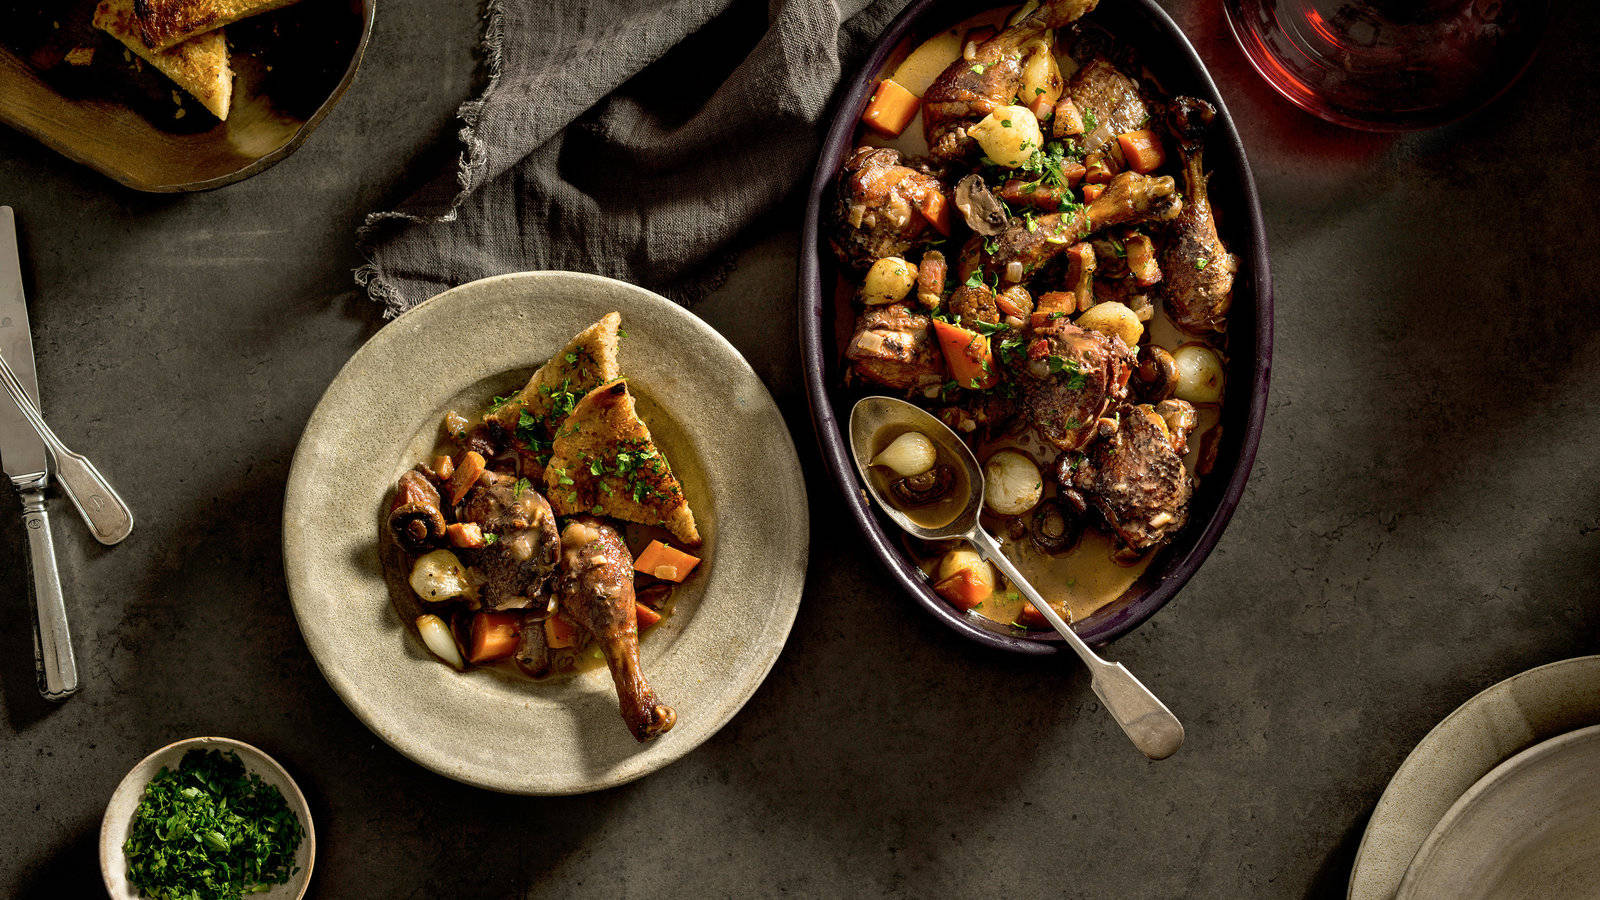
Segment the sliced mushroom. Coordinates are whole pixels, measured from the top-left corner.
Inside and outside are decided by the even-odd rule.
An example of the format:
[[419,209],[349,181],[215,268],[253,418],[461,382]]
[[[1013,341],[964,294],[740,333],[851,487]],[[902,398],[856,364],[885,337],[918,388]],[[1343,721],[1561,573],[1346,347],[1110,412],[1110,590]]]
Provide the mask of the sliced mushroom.
[[921,474],[898,479],[890,484],[890,494],[898,506],[905,508],[913,508],[930,505],[944,498],[953,487],[956,479],[954,468],[946,464],[940,464]]
[[427,550],[445,534],[446,526],[440,507],[440,494],[424,473],[415,468],[403,474],[398,482],[387,524],[402,547],[412,553],[421,553]]
[[1005,206],[991,191],[980,175],[970,174],[959,180],[954,191],[954,201],[972,232],[985,236],[993,236],[1006,230],[1009,219]]
[[1055,499],[1047,499],[1039,504],[1032,515],[1029,526],[1029,539],[1035,548],[1048,555],[1058,555],[1071,549],[1077,542],[1082,532],[1082,519],[1075,515],[1069,515],[1065,504]]
[[1175,452],[1181,456],[1187,452],[1189,438],[1198,423],[1198,415],[1194,407],[1186,401],[1175,399],[1166,399],[1155,405],[1155,412],[1161,417],[1167,428],[1169,439]]
[[1134,376],[1138,395],[1146,402],[1154,404],[1166,400],[1172,396],[1178,384],[1178,375],[1174,359],[1168,351],[1152,344],[1145,344],[1139,348]]

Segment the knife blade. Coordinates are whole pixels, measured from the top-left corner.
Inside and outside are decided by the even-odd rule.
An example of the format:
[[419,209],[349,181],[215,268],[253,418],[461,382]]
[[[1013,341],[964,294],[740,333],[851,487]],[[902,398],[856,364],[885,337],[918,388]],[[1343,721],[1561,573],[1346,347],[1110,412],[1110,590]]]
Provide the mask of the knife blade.
[[[40,405],[28,314],[23,287],[13,209],[0,205],[0,355],[4,356],[35,405]],[[47,447],[24,418],[20,410],[8,400],[0,405],[0,468],[15,481],[20,478],[33,479],[48,473]]]
[[[54,550],[45,495],[49,477],[49,460],[46,445],[13,402],[0,403],[0,466],[18,490],[30,546],[29,565],[33,583],[35,664],[39,691],[46,700],[62,701],[78,690],[79,681]],[[13,209],[0,205],[0,350],[31,400],[38,406],[38,388]]]

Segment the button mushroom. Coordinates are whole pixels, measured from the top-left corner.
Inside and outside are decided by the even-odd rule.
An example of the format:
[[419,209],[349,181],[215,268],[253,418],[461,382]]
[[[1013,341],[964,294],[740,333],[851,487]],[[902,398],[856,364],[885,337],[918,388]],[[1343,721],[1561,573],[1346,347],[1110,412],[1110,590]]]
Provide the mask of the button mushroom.
[[440,507],[441,499],[437,490],[422,472],[414,469],[403,474],[398,482],[388,521],[389,528],[402,547],[414,554],[425,552],[445,534],[446,526]]
[[1083,530],[1082,521],[1079,517],[1069,514],[1065,505],[1059,499],[1044,500],[1035,510],[1029,524],[1029,539],[1035,548],[1048,555],[1059,555],[1071,549],[1077,542]]
[[902,508],[915,508],[929,505],[943,499],[953,487],[956,479],[953,467],[945,464],[940,464],[920,474],[901,478],[891,482],[889,492],[896,505]]
[[954,202],[972,231],[982,236],[993,236],[1005,230],[1009,220],[1004,204],[993,194],[980,175],[970,174],[959,180],[954,191]]
[[1139,348],[1134,376],[1137,392],[1144,401],[1153,404],[1170,398],[1178,386],[1178,373],[1174,359],[1168,351],[1151,343]]

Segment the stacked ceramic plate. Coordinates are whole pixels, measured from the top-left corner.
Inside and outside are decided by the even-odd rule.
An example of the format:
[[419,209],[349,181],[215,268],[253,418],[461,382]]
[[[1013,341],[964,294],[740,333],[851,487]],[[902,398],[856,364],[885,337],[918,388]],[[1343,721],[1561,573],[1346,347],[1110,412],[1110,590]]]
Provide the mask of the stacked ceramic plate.
[[1479,693],[1435,727],[1402,764],[1375,808],[1357,857],[1348,892],[1352,900],[1386,900],[1390,898],[1511,898],[1594,897],[1600,889],[1600,767],[1600,655],[1555,662],[1520,674]]

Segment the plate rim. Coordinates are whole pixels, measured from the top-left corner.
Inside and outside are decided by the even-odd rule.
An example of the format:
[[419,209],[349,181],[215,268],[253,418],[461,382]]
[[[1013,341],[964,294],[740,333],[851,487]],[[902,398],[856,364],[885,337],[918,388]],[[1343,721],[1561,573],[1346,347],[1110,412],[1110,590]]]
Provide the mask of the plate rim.
[[[1580,672],[1600,686],[1600,653],[1552,661],[1518,672],[1480,690],[1433,726],[1407,755],[1392,775],[1368,819],[1351,870],[1346,894],[1347,900],[1373,900],[1393,897],[1412,861],[1439,820],[1435,819],[1416,842],[1416,847],[1400,864],[1368,855],[1376,849],[1374,833],[1390,827],[1391,821],[1403,817],[1406,811],[1399,792],[1409,786],[1408,781],[1416,776],[1418,769],[1430,763],[1439,749],[1436,745],[1445,740],[1470,717],[1482,711],[1503,694],[1509,694],[1514,687],[1541,684],[1569,668]],[[1505,759],[1541,742],[1536,736],[1533,742],[1493,763],[1479,773],[1479,779]],[[1592,722],[1600,724],[1600,701],[1596,701]],[[1451,798],[1437,812],[1441,819],[1456,798]],[[1462,789],[1469,789],[1476,779]],[[1459,756],[1450,758],[1459,763]]]
[[[869,507],[848,453],[840,412],[834,409],[827,372],[831,341],[831,291],[822,281],[821,225],[824,199],[876,75],[902,38],[925,16],[958,4],[953,0],[915,0],[880,34],[866,59],[855,69],[832,109],[830,125],[816,157],[802,229],[798,271],[799,323],[807,397],[816,441],[829,478],[877,559],[906,595],[948,628],[979,645],[1026,655],[1049,655],[1065,651],[1064,639],[1050,631],[1021,636],[985,629],[949,607],[896,545],[881,515]],[[1176,58],[1165,64],[1189,69],[1195,77],[1197,88],[1217,107],[1221,141],[1230,148],[1229,166],[1243,201],[1231,215],[1245,223],[1237,253],[1248,260],[1254,299],[1253,338],[1249,367],[1230,371],[1230,376],[1249,375],[1234,402],[1249,402],[1241,417],[1244,431],[1228,479],[1221,484],[1214,509],[1180,558],[1169,554],[1152,562],[1153,580],[1143,595],[1078,633],[1089,643],[1106,644],[1137,628],[1164,607],[1208,559],[1242,499],[1264,429],[1270,382],[1273,340],[1273,291],[1264,217],[1248,157],[1228,109],[1207,66],[1174,20],[1155,0],[1128,0],[1129,14],[1143,17]],[[1000,8],[1014,4],[989,0],[983,8]]]
[[1397,900],[1413,897],[1418,889],[1419,865],[1427,862],[1432,853],[1436,852],[1456,824],[1514,776],[1525,772],[1530,765],[1551,755],[1567,749],[1573,744],[1591,742],[1600,737],[1600,723],[1555,735],[1520,751],[1498,764],[1460,796],[1436,825],[1414,857],[1396,894]]
[[[803,502],[792,507],[792,526],[799,540],[785,556],[794,562],[792,596],[778,596],[779,603],[770,604],[779,617],[767,620],[774,635],[763,648],[746,684],[723,695],[722,716],[694,741],[675,746],[633,770],[617,775],[615,769],[575,784],[550,786],[528,781],[513,783],[493,777],[476,767],[437,757],[381,726],[371,709],[352,701],[352,685],[345,683],[345,675],[326,664],[308,638],[306,624],[297,594],[310,590],[309,575],[291,565],[292,546],[291,531],[285,527],[282,539],[286,584],[298,627],[324,679],[361,723],[402,755],[425,768],[450,779],[497,792],[533,796],[575,795],[611,788],[642,778],[682,758],[720,731],[747,704],[767,678],[786,645],[802,600],[810,545],[810,508]],[[782,473],[793,484],[799,497],[805,497],[804,477],[787,423],[765,383],[733,344],[690,310],[638,285],[589,273],[560,270],[539,270],[507,273],[478,279],[441,292],[402,314],[366,341],[337,372],[309,416],[293,457],[285,490],[283,514],[287,522],[302,490],[302,457],[308,453],[314,427],[329,396],[348,379],[355,380],[354,370],[373,349],[390,327],[425,309],[434,310],[450,303],[450,298],[498,282],[579,280],[602,286],[611,291],[630,294],[666,315],[675,316],[726,355],[728,363],[760,389],[759,396],[780,429],[773,439],[784,449]],[[627,738],[619,724],[617,736]],[[540,361],[528,359],[529,367]]]

